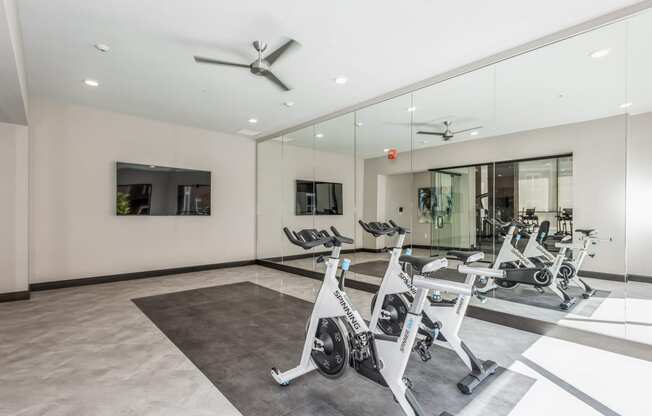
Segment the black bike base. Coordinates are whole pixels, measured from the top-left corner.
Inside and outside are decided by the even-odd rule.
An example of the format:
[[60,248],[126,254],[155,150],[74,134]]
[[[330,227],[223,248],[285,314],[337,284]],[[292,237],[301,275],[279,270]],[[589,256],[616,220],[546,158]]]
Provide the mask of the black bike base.
[[568,300],[561,303],[560,304],[560,309],[564,310],[568,310],[573,305],[577,302],[577,298],[573,297]]
[[495,373],[499,366],[494,361],[487,360],[482,363],[483,370],[481,375],[469,374],[457,384],[458,389],[465,394],[472,394],[475,389],[487,378]]
[[597,291],[594,289],[590,289],[592,290],[583,293],[582,296],[584,299],[588,299],[592,297],[596,294]]

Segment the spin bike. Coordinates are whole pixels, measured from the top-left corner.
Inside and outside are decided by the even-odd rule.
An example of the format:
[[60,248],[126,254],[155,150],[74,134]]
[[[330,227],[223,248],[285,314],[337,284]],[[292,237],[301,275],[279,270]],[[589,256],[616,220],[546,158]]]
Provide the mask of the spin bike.
[[[575,230],[579,233],[586,233],[586,237],[582,243],[577,245],[569,241],[572,237],[566,236],[559,242],[554,245],[559,248],[563,247],[568,250],[576,249],[572,260],[564,259],[559,269],[558,278],[558,283],[561,288],[565,290],[569,288],[570,282],[583,290],[582,297],[587,300],[597,292],[592,288],[582,279],[577,274],[585,257],[589,254],[588,250],[591,244],[596,244],[596,235],[592,233],[596,230]],[[550,221],[543,221],[540,226],[534,226],[524,249],[523,254],[539,266],[548,266],[554,263],[556,256],[550,252],[543,246],[543,242],[547,236],[550,224]]]
[[524,225],[514,222],[507,225],[497,224],[496,229],[507,229],[499,252],[492,266],[494,270],[504,269],[512,271],[504,278],[500,279],[480,277],[475,286],[480,293],[486,293],[498,288],[512,289],[521,284],[532,286],[541,294],[545,293],[546,288],[561,299],[560,309],[567,310],[576,302],[576,298],[569,296],[558,282],[559,271],[566,257],[567,247],[563,246],[551,265],[537,265],[514,245],[512,241],[517,232],[516,243],[522,237],[528,235],[523,231]]
[[[353,240],[340,235],[331,227],[335,235],[331,236],[327,231],[307,230],[293,232],[285,228],[285,233],[290,242],[307,250],[321,245],[332,249],[332,254],[325,260],[326,268],[324,279],[318,293],[309,322],[299,365],[285,372],[272,368],[271,375],[279,385],[286,385],[296,378],[316,370],[326,377],[335,378],[341,376],[349,366],[362,376],[382,386],[389,388],[405,416],[423,416],[427,414],[418,402],[411,390],[412,384],[404,374],[422,318],[422,312],[430,290],[446,290],[447,284],[415,275],[410,281],[417,290],[399,337],[372,332],[343,289],[344,278],[349,262],[345,259],[342,264],[342,273],[338,276],[340,250],[343,243],[352,244]],[[447,259],[434,259],[424,267],[430,270],[436,270],[447,266]],[[466,295],[472,295],[470,289]]]
[[[422,321],[418,332],[420,336],[414,348],[423,362],[431,360],[430,348],[434,344],[447,345],[455,352],[471,372],[456,385],[462,393],[469,394],[488,377],[496,372],[497,364],[492,361],[483,361],[476,357],[465,343],[459,338],[459,330],[473,292],[476,275],[468,274],[463,283],[442,280],[447,294],[454,295],[454,299],[444,299],[439,292],[431,292],[424,306]],[[372,301],[372,313],[369,326],[373,332],[393,336],[400,334],[417,289],[412,285],[410,277],[401,264],[409,267],[413,274],[422,275],[429,274],[435,271],[431,266],[433,258],[402,255],[403,243],[409,231],[390,220],[389,224],[374,222],[366,223],[360,220],[361,227],[375,238],[397,235],[395,247],[386,248],[391,254],[388,266],[378,291]],[[480,261],[483,257],[483,253],[454,251],[447,254],[465,264]],[[496,275],[489,269],[485,269],[484,276]]]

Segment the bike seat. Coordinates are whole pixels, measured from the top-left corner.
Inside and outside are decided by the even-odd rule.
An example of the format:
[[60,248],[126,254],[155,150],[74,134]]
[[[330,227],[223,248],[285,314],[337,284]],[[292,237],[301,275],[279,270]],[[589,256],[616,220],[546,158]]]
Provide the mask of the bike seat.
[[426,273],[430,273],[434,271],[439,270],[447,265],[446,259],[426,257],[413,256],[409,255],[402,255],[399,259],[400,262],[408,263],[411,265],[413,273],[419,275]]
[[575,232],[582,234],[588,237],[589,236],[593,235],[595,233],[596,229],[575,229]]
[[447,252],[447,257],[451,257],[457,260],[461,261],[465,264],[476,262],[481,260],[484,258],[484,254],[482,252],[462,251],[455,250]]

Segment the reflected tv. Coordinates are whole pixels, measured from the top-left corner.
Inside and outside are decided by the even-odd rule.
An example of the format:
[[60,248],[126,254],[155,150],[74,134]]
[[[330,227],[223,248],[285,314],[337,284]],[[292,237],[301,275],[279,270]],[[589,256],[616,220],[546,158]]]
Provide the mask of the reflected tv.
[[317,181],[297,180],[296,182],[295,211],[296,215],[343,215],[342,183],[334,183]]
[[116,167],[117,188],[116,193],[116,215],[123,216],[210,216],[211,204],[211,172],[170,167],[117,162]]

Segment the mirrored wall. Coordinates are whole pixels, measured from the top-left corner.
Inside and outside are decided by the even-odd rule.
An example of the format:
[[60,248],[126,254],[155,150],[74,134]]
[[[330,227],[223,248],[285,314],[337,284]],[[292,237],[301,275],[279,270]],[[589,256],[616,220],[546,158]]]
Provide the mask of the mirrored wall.
[[[403,245],[416,256],[443,257],[453,250],[484,252],[484,267],[546,269],[557,276],[543,281],[478,282],[479,295],[472,302],[473,316],[482,318],[482,311],[498,312],[521,318],[525,323],[544,322],[598,334],[652,344],[652,263],[646,251],[652,228],[648,207],[652,202],[651,134],[652,112],[652,45],[652,13],[648,12],[573,37],[318,124],[258,143],[258,260],[315,277],[323,271],[324,248],[306,251],[288,242],[282,230],[329,229],[333,227],[356,241],[342,251],[353,263],[347,278],[354,287],[371,290],[381,282],[389,257],[386,248],[396,245],[395,237],[375,237],[365,232],[357,221],[394,222],[411,230]],[[455,272],[459,262],[450,257],[450,270],[437,278],[458,279]]]

